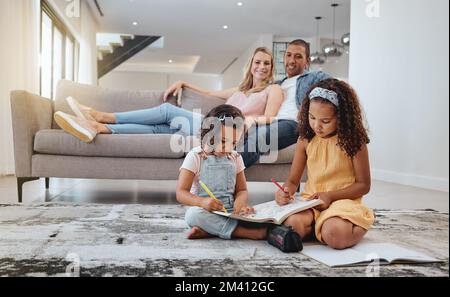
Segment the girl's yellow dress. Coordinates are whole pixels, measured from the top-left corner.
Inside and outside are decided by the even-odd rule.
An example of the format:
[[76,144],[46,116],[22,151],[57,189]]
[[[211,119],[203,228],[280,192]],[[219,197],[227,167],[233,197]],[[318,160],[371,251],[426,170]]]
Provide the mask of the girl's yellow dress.
[[[337,135],[326,139],[316,136],[310,141],[306,149],[307,155],[307,168],[308,178],[304,190],[301,195],[305,199],[310,199],[313,194],[323,192],[327,192],[339,190],[347,187],[351,185],[355,182],[355,175],[351,158],[337,144],[338,139]],[[348,199],[335,201],[331,204],[329,208],[321,212],[314,208],[315,234],[317,239],[322,242],[321,233],[321,229],[324,222],[331,217],[338,217],[349,221],[356,225],[368,230],[374,223],[374,216],[373,211],[362,203],[362,197],[352,200]]]

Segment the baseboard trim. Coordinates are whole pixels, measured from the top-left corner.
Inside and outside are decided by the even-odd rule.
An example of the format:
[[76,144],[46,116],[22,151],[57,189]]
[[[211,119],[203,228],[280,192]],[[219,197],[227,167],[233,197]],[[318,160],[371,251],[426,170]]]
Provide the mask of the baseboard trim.
[[0,177],[14,177],[15,175],[16,174],[4,173],[0,173]]
[[449,192],[449,179],[445,179],[426,176],[415,175],[396,172],[376,169],[371,169],[372,179],[388,182],[417,187],[445,192]]

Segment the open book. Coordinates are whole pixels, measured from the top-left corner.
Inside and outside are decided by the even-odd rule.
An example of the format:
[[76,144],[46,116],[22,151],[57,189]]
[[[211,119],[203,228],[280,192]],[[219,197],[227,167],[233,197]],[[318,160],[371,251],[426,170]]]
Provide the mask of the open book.
[[365,266],[376,261],[381,265],[386,264],[430,263],[442,261],[433,258],[421,253],[417,252],[389,243],[370,243],[364,241],[353,247],[343,250],[336,250],[324,245],[305,245],[302,253],[305,255],[330,267]]
[[300,198],[296,197],[293,201],[288,204],[283,206],[279,206],[275,201],[271,201],[253,206],[255,210],[255,214],[245,215],[235,215],[230,213],[218,212],[213,212],[215,213],[224,216],[240,220],[253,222],[260,223],[273,223],[279,225],[281,225],[290,215],[312,208],[317,205],[321,204],[321,201],[316,199],[307,201],[301,200]]

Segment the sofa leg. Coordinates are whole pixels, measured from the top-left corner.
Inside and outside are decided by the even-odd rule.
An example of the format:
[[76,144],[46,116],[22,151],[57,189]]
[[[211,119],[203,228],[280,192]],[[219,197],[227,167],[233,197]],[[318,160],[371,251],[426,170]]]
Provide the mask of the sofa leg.
[[50,178],[45,178],[45,185],[46,189],[49,189],[50,183]]
[[22,187],[24,183],[32,181],[39,180],[39,178],[37,177],[19,177],[21,178],[17,178],[18,196],[18,202],[21,203],[22,203]]

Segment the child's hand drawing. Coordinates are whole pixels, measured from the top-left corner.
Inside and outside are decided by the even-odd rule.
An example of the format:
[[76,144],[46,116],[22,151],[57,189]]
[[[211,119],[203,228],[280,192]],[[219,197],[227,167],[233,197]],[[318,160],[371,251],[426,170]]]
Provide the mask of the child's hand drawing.
[[315,207],[314,208],[320,211],[324,211],[324,210],[328,209],[332,202],[331,196],[330,194],[326,192],[321,192],[323,193],[316,193],[311,196],[310,199],[318,199],[322,201],[322,204],[318,205]]
[[210,212],[217,211],[223,211],[223,207],[224,207],[223,203],[221,201],[210,198],[204,198],[204,199],[202,202],[202,208]]
[[284,191],[278,190],[275,195],[275,199],[278,205],[282,206],[288,204],[293,200],[294,200],[294,196],[289,194],[289,191],[285,186]]

